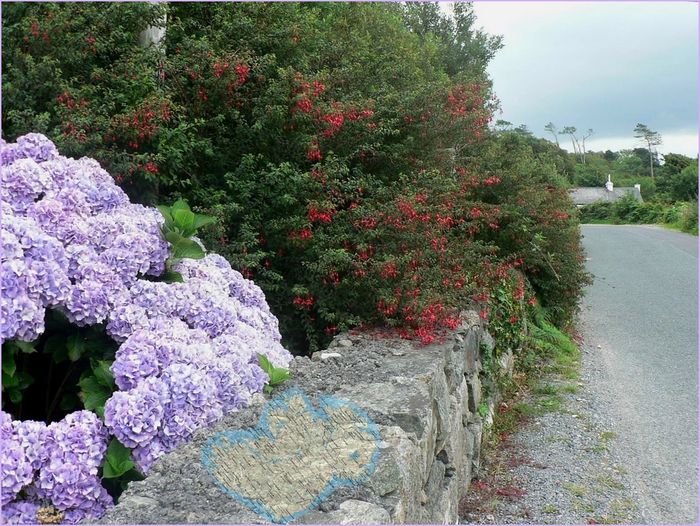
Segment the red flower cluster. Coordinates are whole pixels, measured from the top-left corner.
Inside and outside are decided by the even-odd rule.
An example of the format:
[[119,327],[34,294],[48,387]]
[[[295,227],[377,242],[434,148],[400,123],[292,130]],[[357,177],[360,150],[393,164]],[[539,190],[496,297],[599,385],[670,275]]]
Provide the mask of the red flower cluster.
[[309,310],[314,306],[315,300],[312,295],[308,295],[304,296],[295,296],[293,300],[293,304],[298,308],[305,310]]
[[328,223],[332,222],[332,219],[335,212],[329,209],[327,210],[319,210],[313,206],[308,213],[308,220],[313,223],[317,222],[324,223]]

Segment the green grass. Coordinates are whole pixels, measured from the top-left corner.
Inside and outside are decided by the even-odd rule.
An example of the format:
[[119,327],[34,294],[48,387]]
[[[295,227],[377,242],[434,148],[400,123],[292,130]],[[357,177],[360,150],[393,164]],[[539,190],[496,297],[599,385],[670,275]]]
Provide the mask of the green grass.
[[607,475],[601,475],[596,478],[596,482],[602,486],[606,486],[607,488],[614,489],[624,489],[625,487],[623,483],[611,476]]
[[541,383],[536,385],[532,392],[537,395],[556,395],[558,391],[556,387],[550,384],[545,384]]
[[583,497],[587,495],[587,491],[585,487],[581,485],[572,483],[565,483],[563,486],[566,490],[570,492],[573,496],[578,497]]
[[617,437],[616,433],[609,431],[605,431],[600,434],[600,440],[606,442],[606,443],[611,440]]
[[555,506],[550,504],[546,504],[548,505],[543,506],[542,510],[544,513],[551,514],[555,514],[559,512],[559,509]]

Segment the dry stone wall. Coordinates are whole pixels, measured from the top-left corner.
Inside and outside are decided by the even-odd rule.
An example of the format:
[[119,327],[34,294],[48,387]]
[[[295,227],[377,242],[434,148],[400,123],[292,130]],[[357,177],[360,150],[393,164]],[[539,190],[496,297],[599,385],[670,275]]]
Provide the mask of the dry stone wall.
[[[314,402],[329,397],[347,402],[376,424],[376,452],[370,474],[351,484],[337,484],[311,504],[308,510],[301,510],[290,522],[303,524],[406,523],[455,523],[458,518],[458,506],[479,466],[484,421],[478,409],[488,421],[497,402],[493,388],[485,401],[483,383],[492,383],[484,374],[481,360],[483,349],[493,348],[493,340],[485,330],[476,312],[467,312],[460,327],[449,334],[443,343],[427,346],[399,339],[382,339],[375,336],[344,334],[335,339],[329,348],[309,358],[296,357],[290,368],[294,377],[281,389],[297,388]],[[254,511],[237,492],[224,492],[203,465],[202,452],[213,437],[255,427],[270,404],[261,394],[250,408],[228,416],[213,426],[197,433],[190,442],[159,460],[145,480],[132,483],[118,503],[100,522],[107,524],[132,523],[269,523],[275,517]],[[270,503],[294,493],[284,486],[288,481],[327,476],[328,463],[307,461],[325,447],[307,439],[303,430],[297,429],[295,438],[285,437],[286,448],[295,447],[300,460],[293,477],[288,477],[271,464],[255,485],[259,495],[261,485],[268,490]],[[301,506],[307,504],[304,488],[321,486],[303,483],[296,491]],[[507,358],[501,365],[508,369]]]

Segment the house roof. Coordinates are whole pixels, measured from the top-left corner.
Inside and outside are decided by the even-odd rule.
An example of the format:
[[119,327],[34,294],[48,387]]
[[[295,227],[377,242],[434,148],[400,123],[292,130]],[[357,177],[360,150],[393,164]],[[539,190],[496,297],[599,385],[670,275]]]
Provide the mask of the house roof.
[[638,188],[632,187],[619,187],[609,191],[604,187],[579,187],[568,190],[575,205],[582,206],[594,203],[600,201],[614,202],[620,199],[630,193],[637,201],[643,201],[641,194]]

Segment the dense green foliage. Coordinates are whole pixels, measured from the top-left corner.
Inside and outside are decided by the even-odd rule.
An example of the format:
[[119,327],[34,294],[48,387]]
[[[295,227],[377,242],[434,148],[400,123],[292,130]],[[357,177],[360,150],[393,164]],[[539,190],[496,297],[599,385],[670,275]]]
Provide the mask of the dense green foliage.
[[[458,3],[454,19],[446,18],[435,5],[238,3],[196,4],[9,4],[3,11],[3,134],[7,140],[32,130],[47,134],[66,155],[96,157],[136,201],[151,203],[186,198],[195,209],[217,217],[217,226],[202,229],[206,244],[263,287],[289,346],[299,351],[319,348],[334,332],[358,325],[387,325],[430,342],[442,328],[455,326],[458,309],[474,299],[506,331],[518,328],[527,302],[535,292],[558,324],[568,321],[576,308],[585,281],[577,221],[565,189],[574,168],[561,149],[517,130],[487,128],[497,104],[484,69],[501,42],[475,29],[470,5]],[[162,46],[139,46],[138,33],[167,12],[167,34]]]
[[698,201],[669,203],[655,202],[648,202],[640,203],[630,196],[626,196],[615,202],[600,202],[585,206],[580,211],[580,218],[583,223],[645,224],[664,224],[697,235],[698,231]]

